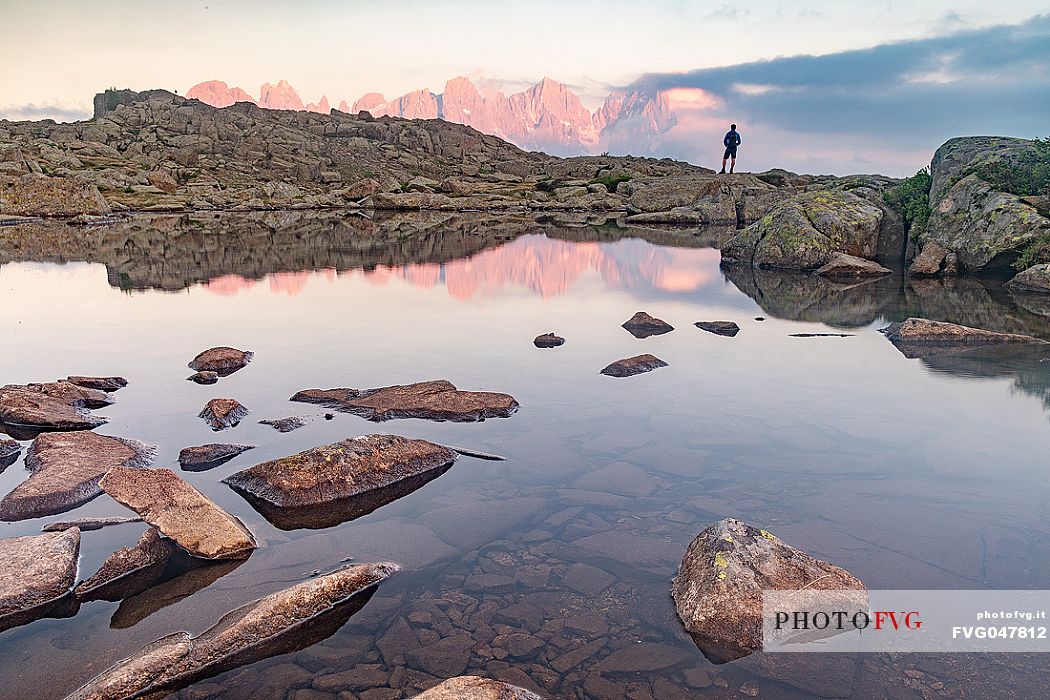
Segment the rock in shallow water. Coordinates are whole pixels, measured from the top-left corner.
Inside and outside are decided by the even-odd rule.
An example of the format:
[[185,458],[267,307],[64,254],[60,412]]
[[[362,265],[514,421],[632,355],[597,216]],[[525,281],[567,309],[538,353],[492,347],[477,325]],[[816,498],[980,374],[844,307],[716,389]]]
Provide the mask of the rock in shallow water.
[[121,547],[107,558],[96,573],[76,587],[75,594],[79,601],[103,600],[116,601],[142,590],[158,578],[178,549],[174,542],[163,537],[156,528],[149,527],[133,547]]
[[0,472],[16,460],[21,451],[21,444],[15,440],[5,439],[0,439]]
[[674,330],[673,326],[660,319],[654,317],[643,311],[639,311],[621,326],[637,338],[642,339],[652,336],[664,334]]
[[416,696],[416,700],[542,700],[541,696],[517,686],[502,682],[476,676],[462,676],[449,679]]
[[520,406],[513,397],[504,393],[461,391],[445,379],[405,385],[398,385],[365,390],[344,388],[327,390],[311,389],[298,392],[289,400],[317,404],[355,414],[374,422],[400,418],[416,418],[440,421],[471,422],[496,417],[508,417]]
[[86,430],[105,424],[107,419],[89,414],[86,409],[100,408],[114,402],[105,393],[97,390],[81,387],[65,381],[43,384],[9,385],[0,388],[0,423],[18,426],[25,426],[50,430]]
[[258,546],[254,537],[239,519],[227,513],[168,469],[131,469],[120,467],[110,471],[101,481],[102,488],[114,499],[131,509],[193,556],[208,559],[244,559]]
[[242,351],[231,347],[219,346],[204,351],[199,354],[188,364],[189,368],[201,372],[213,372],[222,377],[228,376],[244,367],[252,360],[254,353],[247,351]]
[[306,425],[306,420],[301,417],[294,416],[278,419],[266,419],[258,421],[260,424],[267,425],[282,433],[291,432]]
[[108,392],[116,391],[127,386],[128,382],[125,378],[117,376],[107,377],[69,376],[66,381],[82,387]]
[[880,330],[902,354],[909,358],[916,358],[961,351],[980,346],[1011,344],[1044,344],[1048,341],[1025,335],[995,332],[951,323],[918,318],[909,318],[902,322],[892,324]]
[[844,569],[814,558],[788,545],[769,533],[728,517],[703,530],[688,547],[672,586],[672,594],[679,617],[705,656],[718,663],[747,656],[762,647],[763,590],[864,590],[863,583]]
[[75,528],[79,529],[81,532],[88,531],[98,530],[108,526],[132,523],[141,522],[141,518],[135,517],[115,517],[92,517],[48,523],[40,529],[44,532],[58,532]]
[[399,566],[390,562],[353,566],[297,584],[230,612],[210,629],[195,637],[187,632],[178,632],[157,640],[130,657],[121,661],[70,695],[66,700],[123,700],[130,697],[158,700],[183,687],[230,669],[276,655],[302,649],[332,635],[367,601],[377,584],[399,570]]
[[63,532],[5,539],[0,539],[0,631],[48,616],[65,616],[76,607],[68,595],[75,583],[80,542],[80,531],[74,528]]
[[734,337],[740,332],[740,327],[735,322],[729,321],[701,321],[694,324],[699,329],[718,335],[729,337]]
[[866,277],[879,276],[892,273],[890,269],[885,267],[874,261],[842,253],[833,254],[829,261],[814,272],[815,274],[830,278],[853,277]]
[[211,385],[217,383],[219,378],[218,373],[211,371],[200,371],[202,372],[197,372],[186,378],[188,380],[201,385]]
[[207,444],[203,445],[184,448],[180,451],[178,459],[181,468],[186,471],[203,471],[219,466],[246,451],[256,447],[252,445],[229,444]]
[[538,348],[552,348],[561,346],[565,343],[565,339],[551,332],[537,336],[534,340],[534,345]]
[[1031,292],[1043,294],[1050,294],[1050,262],[1032,266],[1019,273],[1006,283],[1006,287],[1013,292]]
[[209,401],[198,415],[213,429],[217,431],[236,426],[251,411],[235,400],[227,398],[217,398]]
[[100,435],[90,431],[76,431],[65,433],[44,433],[37,437],[30,447],[26,457],[26,466],[32,473],[30,477],[14,488],[0,503],[0,520],[14,521],[61,513],[87,502],[101,494],[100,481],[108,471],[116,467],[138,468],[152,463],[155,453],[155,448],[133,440]]
[[668,366],[667,363],[650,354],[644,354],[628,358],[618,360],[608,365],[600,371],[600,374],[622,378],[648,372],[655,369]]

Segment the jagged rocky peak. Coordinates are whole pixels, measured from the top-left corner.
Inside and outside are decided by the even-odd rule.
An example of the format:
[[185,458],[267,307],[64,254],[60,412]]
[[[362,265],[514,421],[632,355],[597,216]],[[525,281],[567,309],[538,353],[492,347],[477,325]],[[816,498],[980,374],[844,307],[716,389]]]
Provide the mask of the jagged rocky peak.
[[187,91],[186,96],[191,99],[197,99],[207,104],[217,107],[226,107],[239,102],[245,102],[256,103],[256,99],[240,87],[230,87],[225,82],[217,80],[211,80],[197,84]]

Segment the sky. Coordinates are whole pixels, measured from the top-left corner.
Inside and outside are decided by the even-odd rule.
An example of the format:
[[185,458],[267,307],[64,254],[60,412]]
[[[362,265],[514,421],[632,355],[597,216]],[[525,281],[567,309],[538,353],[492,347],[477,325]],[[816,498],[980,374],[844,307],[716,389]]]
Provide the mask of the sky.
[[[394,96],[425,87],[439,93],[448,78],[465,74],[512,92],[548,75],[570,85],[593,110],[610,90],[634,84],[702,91],[723,109],[685,115],[664,146],[672,156],[709,161],[711,147],[697,148],[692,141],[711,136],[727,117],[740,123],[752,155],[751,169],[776,165],[799,171],[912,170],[928,158],[944,130],[916,125],[921,103],[930,88],[941,106],[930,117],[970,131],[1035,137],[1033,110],[1050,118],[1050,107],[1033,107],[1050,85],[1048,20],[1032,19],[1048,9],[1045,0],[991,3],[986,0],[756,0],[689,2],[683,0],[490,2],[393,0],[366,1],[179,0],[170,2],[37,0],[33,2],[0,1],[0,53],[18,69],[0,71],[0,118],[73,120],[89,116],[92,94],[110,86],[144,89],[162,87],[183,93],[198,81],[218,79],[257,95],[260,84],[286,78],[309,103],[325,93],[333,104],[375,91]],[[697,93],[679,92],[687,106],[697,107]],[[922,58],[922,75],[907,70],[915,57]],[[1002,80],[997,61],[1010,66],[1009,80]],[[1035,35],[1022,42],[1023,27],[1035,25]],[[803,55],[827,58],[791,61]],[[967,50],[963,62],[953,56]]]

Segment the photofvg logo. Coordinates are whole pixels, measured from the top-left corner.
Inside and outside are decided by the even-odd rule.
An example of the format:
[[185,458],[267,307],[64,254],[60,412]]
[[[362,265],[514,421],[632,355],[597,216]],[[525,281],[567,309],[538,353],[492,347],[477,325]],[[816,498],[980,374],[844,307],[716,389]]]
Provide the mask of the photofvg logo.
[[1050,606],[1050,591],[812,590],[763,591],[763,650],[770,652],[1050,652],[1046,616]]

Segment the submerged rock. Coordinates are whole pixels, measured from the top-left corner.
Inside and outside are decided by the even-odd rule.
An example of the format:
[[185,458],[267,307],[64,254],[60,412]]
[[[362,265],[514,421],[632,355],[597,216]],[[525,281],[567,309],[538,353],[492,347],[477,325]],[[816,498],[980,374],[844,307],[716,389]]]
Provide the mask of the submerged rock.
[[228,476],[223,482],[249,497],[252,504],[277,526],[325,527],[363,515],[416,489],[447,470],[456,461],[456,454],[452,449],[423,440],[415,440],[393,435],[366,435],[315,448],[287,457],[262,463]]
[[267,419],[258,421],[260,424],[267,425],[282,433],[291,432],[306,425],[306,420],[301,417],[294,416],[278,419]]
[[416,696],[416,700],[542,700],[541,696],[523,688],[499,681],[475,676],[460,676],[446,680]]
[[187,380],[203,385],[211,385],[217,383],[219,378],[218,373],[211,371],[201,371],[187,377]]
[[237,570],[246,560],[203,560],[191,556],[177,547],[177,551],[163,571],[155,580],[142,579],[140,583],[143,588],[139,593],[129,587],[120,593],[125,595],[110,620],[110,628],[115,629],[130,629],[151,615],[183,600],[210,586],[223,577]]
[[222,346],[211,348],[200,353],[188,364],[189,368],[201,372],[213,372],[222,377],[228,376],[244,367],[252,360],[254,353],[247,351],[242,351],[231,347]]
[[108,392],[116,391],[127,386],[128,382],[125,378],[117,376],[107,377],[69,376],[66,381],[82,387]]
[[537,336],[534,340],[534,345],[539,348],[552,348],[561,346],[565,343],[565,339],[551,332]]
[[186,471],[203,471],[219,466],[246,451],[256,447],[252,445],[227,444],[207,444],[185,448],[180,451],[178,459],[181,468]]
[[0,423],[18,426],[25,426],[50,430],[86,430],[105,424],[107,419],[89,414],[86,409],[98,408],[111,404],[112,400],[103,392],[78,386],[65,381],[43,384],[11,385],[0,387]]
[[123,700],[127,698],[160,699],[183,687],[227,670],[273,656],[299,650],[330,636],[365,603],[378,584],[400,569],[395,563],[378,563],[353,566],[297,584],[230,612],[211,628],[195,637],[187,632],[178,632],[157,640],[130,657],[119,662],[70,695],[66,700]]
[[26,467],[33,473],[0,501],[0,520],[13,521],[61,513],[83,504],[101,494],[100,481],[108,471],[116,467],[138,468],[152,463],[155,453],[155,448],[133,440],[100,435],[89,430],[64,433],[44,433],[37,437],[30,447],[26,456]]
[[217,398],[209,401],[198,415],[213,429],[217,431],[236,426],[251,411],[235,400],[228,398]]
[[1050,294],[1050,262],[1032,266],[1019,273],[1006,283],[1006,287],[1013,292],[1032,292],[1044,294]]
[[403,418],[416,418],[440,421],[471,422],[496,417],[508,417],[520,406],[513,397],[505,393],[461,391],[445,379],[405,385],[399,385],[370,389],[310,389],[298,392],[289,400],[298,402],[313,403],[355,414],[373,421]]
[[772,534],[728,517],[703,530],[688,547],[672,586],[672,594],[679,617],[705,656],[718,663],[746,656],[762,647],[763,590],[864,590],[863,583],[844,569],[814,558],[783,542]]
[[639,311],[621,326],[637,338],[642,339],[656,335],[661,335],[673,331],[674,327],[661,319],[656,318],[643,311]]
[[179,549],[174,542],[161,536],[157,528],[149,527],[133,547],[122,547],[110,555],[103,563],[97,572],[76,587],[74,592],[79,601],[102,600],[117,601],[142,590],[161,576],[169,561]]
[[168,469],[130,469],[121,467],[112,470],[102,479],[101,486],[111,497],[132,510],[192,555],[206,559],[239,559],[248,557],[258,544],[252,534],[237,518],[227,513]]
[[719,335],[729,337],[734,337],[740,332],[740,327],[735,322],[729,321],[710,321],[706,322],[702,321],[694,324],[699,329]]
[[907,358],[915,358],[960,351],[979,346],[1010,344],[1044,344],[1048,341],[1026,335],[994,332],[951,323],[918,318],[909,318],[902,322],[892,324],[880,330]]
[[0,472],[16,460],[21,451],[21,444],[15,440],[7,439],[0,439]]
[[627,377],[651,371],[655,369],[668,366],[667,363],[650,354],[645,354],[628,358],[618,360],[608,365],[600,371],[600,374],[616,377]]
[[93,517],[83,518],[65,521],[58,521],[46,524],[40,529],[44,532],[58,532],[75,528],[79,529],[81,532],[97,530],[110,526],[130,523],[141,522],[141,518],[137,517],[126,517],[114,516],[112,517]]
[[63,532],[4,539],[0,539],[0,631],[48,616],[67,616],[76,607],[69,594],[76,580],[80,541],[80,531],[74,528]]
[[879,276],[892,273],[890,269],[885,267],[874,261],[843,253],[837,253],[832,255],[829,261],[816,270],[814,274],[832,278],[843,277],[864,277]]

